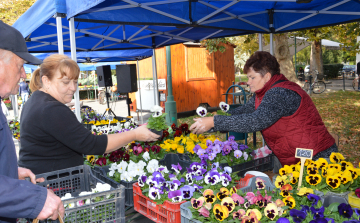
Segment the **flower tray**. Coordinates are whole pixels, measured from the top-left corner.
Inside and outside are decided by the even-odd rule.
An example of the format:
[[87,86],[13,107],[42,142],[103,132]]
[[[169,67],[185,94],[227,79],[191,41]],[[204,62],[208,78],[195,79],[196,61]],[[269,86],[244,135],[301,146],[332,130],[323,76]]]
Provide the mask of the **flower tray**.
[[[63,200],[64,205],[73,203],[74,207],[65,210],[64,223],[85,223],[89,222],[120,223],[125,223],[125,198],[124,193],[125,189],[124,187],[118,188],[111,188],[110,190],[79,197],[79,193],[85,191],[91,191],[91,188],[94,188],[98,182],[105,183],[93,175],[89,166],[85,165],[74,167],[37,175],[37,177],[44,177],[46,182],[38,183],[39,186],[46,187],[53,190],[57,195],[61,197],[65,195],[65,193],[70,193],[74,198]],[[31,223],[32,219],[18,219],[18,223]],[[77,202],[85,200],[89,199],[91,203],[80,206]],[[59,223],[59,221],[45,220],[47,221],[39,221],[42,223]],[[93,199],[101,197],[102,201],[96,201]]]
[[129,206],[130,207],[134,206],[133,193],[133,184],[137,182],[137,181],[128,182],[124,181],[117,182],[114,180],[108,177],[107,174],[109,171],[109,166],[105,166],[103,167],[95,167],[92,169],[95,176],[106,183],[108,183],[110,186],[114,188],[119,188],[122,184],[125,188],[125,206]]
[[[269,154],[268,156],[247,162],[231,166],[233,173],[238,173],[236,174],[242,177],[243,177],[246,172],[251,171],[255,171],[264,172],[269,170],[273,170],[274,166],[274,156],[273,154]],[[192,162],[189,156],[185,154],[167,154],[164,158],[164,162],[160,161],[161,166],[162,165],[166,165],[169,170],[171,169],[171,164],[175,164],[179,163],[182,168],[183,168],[182,172],[186,171],[186,167],[189,167]],[[229,165],[226,163],[219,163],[220,167],[225,167]]]
[[360,208],[360,198],[355,195],[355,192],[350,192],[348,195],[348,201],[351,206],[351,207],[356,208]]
[[177,223],[181,222],[181,216],[180,205],[186,202],[186,201],[181,202],[177,203],[173,203],[166,200],[162,205],[158,205],[153,201],[149,198],[143,195],[141,189],[138,185],[138,183],[133,183],[134,197],[134,209],[151,220],[158,223]]
[[[180,208],[181,210],[181,223],[200,223],[202,222],[195,219],[191,219],[193,218],[192,213],[189,209],[189,206],[191,206],[191,202],[188,202],[181,204]],[[247,186],[239,188],[238,189],[245,193],[248,192],[252,192],[257,189],[256,186],[256,179],[257,177],[251,177],[252,178],[248,178],[242,182],[247,182]],[[261,178],[265,181],[266,189],[268,191],[270,191],[274,189],[275,187],[272,183],[270,179],[271,178],[259,176],[258,177]],[[252,176],[254,175],[249,175]]]

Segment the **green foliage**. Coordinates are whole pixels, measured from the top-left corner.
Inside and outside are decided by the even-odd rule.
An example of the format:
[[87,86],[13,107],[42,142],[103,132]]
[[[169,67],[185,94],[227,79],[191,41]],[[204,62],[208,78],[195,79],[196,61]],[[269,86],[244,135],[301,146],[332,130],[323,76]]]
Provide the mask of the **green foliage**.
[[157,131],[167,130],[169,127],[166,123],[166,113],[164,113],[158,117],[149,116],[148,123],[147,127],[150,129],[155,129]]
[[336,78],[343,67],[343,64],[325,64],[324,66],[323,64],[324,75],[325,73],[328,77],[329,78]]
[[222,45],[222,43],[228,43],[228,41],[224,38],[219,38],[215,39],[209,39],[201,41],[201,45],[207,48],[205,49],[208,50],[209,54],[214,53],[218,51],[222,52],[221,53],[225,52],[226,49],[225,46]]
[[230,116],[232,115],[221,110],[217,110],[217,115]]

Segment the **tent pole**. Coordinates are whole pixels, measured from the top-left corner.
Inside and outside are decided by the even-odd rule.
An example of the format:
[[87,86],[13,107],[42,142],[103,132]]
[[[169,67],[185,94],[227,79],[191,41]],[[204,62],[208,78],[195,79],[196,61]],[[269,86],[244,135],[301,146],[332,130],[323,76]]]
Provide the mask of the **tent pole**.
[[[72,16],[69,21],[70,40],[71,56],[71,58],[76,62],[77,62],[76,47],[75,32],[75,28],[74,19]],[[75,100],[75,114],[79,122],[81,122],[80,107],[79,93],[79,89],[77,85],[76,91],[74,96]]]
[[166,46],[166,55],[167,75],[167,79],[168,93],[167,100],[165,103],[165,113],[167,113],[166,117],[166,121],[171,124],[173,124],[173,122],[176,126],[178,125],[177,120],[177,114],[176,101],[174,101],[174,98],[172,88],[172,75],[171,56],[171,48],[170,46]]
[[295,40],[295,72],[297,79],[298,77],[296,70],[297,61],[296,60],[296,55],[297,51],[296,46],[297,48],[296,41],[296,34],[294,38],[295,38],[294,42]]
[[259,36],[259,51],[263,51],[262,37],[262,35],[260,32],[258,38]]
[[58,15],[57,14],[56,20],[57,32],[58,46],[58,50],[59,54],[64,54],[63,40],[62,25],[62,20],[61,20],[62,18]]
[[274,55],[273,42],[273,33],[270,33],[270,54],[273,55]]
[[154,99],[155,105],[159,105],[158,88],[157,71],[156,65],[156,61],[155,48],[153,48],[153,77],[154,93]]
[[140,104],[141,120],[141,124],[145,123],[143,121],[142,107],[141,94],[140,76],[139,71],[139,63],[137,59],[137,65],[138,81],[138,88],[139,94]]

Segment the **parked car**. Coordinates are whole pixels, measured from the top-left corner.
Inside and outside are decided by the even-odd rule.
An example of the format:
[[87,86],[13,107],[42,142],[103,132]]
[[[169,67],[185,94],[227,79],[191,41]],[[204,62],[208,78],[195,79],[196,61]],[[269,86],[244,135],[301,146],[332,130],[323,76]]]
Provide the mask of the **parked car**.
[[345,75],[345,77],[354,77],[355,79],[355,75],[356,65],[344,65],[341,71],[341,75]]

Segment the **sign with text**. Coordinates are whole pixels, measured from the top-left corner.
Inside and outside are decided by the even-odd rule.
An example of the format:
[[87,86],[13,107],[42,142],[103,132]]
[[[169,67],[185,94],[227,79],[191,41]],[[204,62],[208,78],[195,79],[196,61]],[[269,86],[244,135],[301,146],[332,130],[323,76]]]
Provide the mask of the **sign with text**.
[[296,148],[295,156],[296,158],[300,158],[301,162],[300,176],[299,177],[298,190],[301,187],[303,175],[305,160],[308,159],[312,159],[313,155],[313,150],[311,149],[300,148]]
[[313,155],[313,151],[312,149],[296,148],[296,150],[295,157],[297,158],[301,158],[312,159]]

